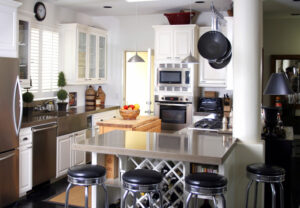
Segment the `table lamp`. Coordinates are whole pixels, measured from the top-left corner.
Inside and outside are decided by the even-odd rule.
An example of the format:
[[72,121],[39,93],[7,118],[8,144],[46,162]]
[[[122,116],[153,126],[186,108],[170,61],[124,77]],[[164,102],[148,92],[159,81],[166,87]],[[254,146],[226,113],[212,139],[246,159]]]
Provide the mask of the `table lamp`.
[[[272,73],[270,77],[264,90],[264,95],[285,95],[292,94],[294,93],[290,86],[287,78],[285,74],[283,73]],[[277,116],[279,112],[279,108],[275,107],[263,107],[265,116],[265,124],[266,132],[264,135],[268,137],[280,136],[282,136],[277,134],[279,133],[274,130],[277,124]]]

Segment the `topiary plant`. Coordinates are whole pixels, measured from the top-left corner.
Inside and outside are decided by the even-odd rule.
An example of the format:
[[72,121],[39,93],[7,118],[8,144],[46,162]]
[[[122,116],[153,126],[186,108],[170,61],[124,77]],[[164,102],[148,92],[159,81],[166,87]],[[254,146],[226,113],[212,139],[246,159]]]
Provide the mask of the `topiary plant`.
[[65,86],[66,86],[66,81],[65,77],[64,72],[60,71],[62,72],[59,72],[58,79],[58,85],[61,89],[57,92],[57,98],[62,102],[67,99],[68,95],[67,91],[62,88]]
[[34,97],[34,95],[30,92],[26,91],[28,92],[23,93],[22,97],[24,102],[27,103],[31,103],[33,101]]
[[58,87],[62,87],[61,88],[65,86],[66,86],[66,81],[65,77],[64,72],[60,71],[62,72],[59,72],[58,79]]
[[57,97],[60,101],[64,102],[63,101],[67,99],[68,95],[67,91],[63,89],[60,89],[57,93]]

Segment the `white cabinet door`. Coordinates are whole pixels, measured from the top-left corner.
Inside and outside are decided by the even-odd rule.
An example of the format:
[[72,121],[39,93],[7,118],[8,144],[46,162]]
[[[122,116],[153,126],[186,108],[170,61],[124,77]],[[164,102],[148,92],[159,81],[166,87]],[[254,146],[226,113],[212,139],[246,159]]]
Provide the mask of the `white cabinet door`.
[[[220,69],[215,69],[210,66],[207,59],[203,58],[200,54],[199,62],[200,60],[199,69],[199,86],[202,87],[226,87],[227,67]],[[209,27],[200,27],[200,37],[205,33],[211,30],[211,28]]]
[[4,0],[0,1],[0,25],[1,29],[0,36],[0,57],[11,57],[16,58],[18,57],[17,40],[18,31],[17,30],[18,25],[17,12],[17,8],[23,3],[12,1],[14,0],[9,0],[3,1]]
[[77,74],[78,80],[85,80],[86,76],[87,62],[87,34],[83,32],[79,31],[78,34],[78,70],[78,76]]
[[155,56],[157,60],[171,60],[173,57],[173,31],[170,29],[163,29],[161,30],[157,30],[155,37]]
[[96,35],[92,34],[90,34],[89,37],[89,54],[88,52],[89,61],[88,74],[87,72],[88,78],[88,79],[93,80],[91,79],[96,79],[96,62],[97,64],[96,57],[97,59],[96,53],[97,45],[96,43],[97,39]]
[[173,32],[174,38],[174,59],[182,60],[183,59],[189,55],[192,44],[193,31],[191,29],[179,28],[178,29],[174,29],[174,34]]
[[57,137],[57,160],[56,177],[57,177],[61,176],[67,173],[68,168],[72,167],[71,166],[71,140],[73,136],[73,134],[67,134],[69,135],[65,135]]
[[107,41],[106,43],[107,38],[104,36],[98,36],[98,65],[99,63],[98,70],[98,79],[102,80],[106,80],[106,55]]
[[[85,152],[81,151],[72,151],[72,166],[76,165],[85,164],[85,154],[86,156]],[[82,131],[74,133],[74,137],[72,139],[72,144],[76,142],[76,141],[85,140],[86,138],[86,134],[85,130],[83,131]]]
[[32,189],[32,144],[28,144],[30,145],[27,145],[20,147],[19,152],[19,195],[22,196],[26,194],[26,192]]

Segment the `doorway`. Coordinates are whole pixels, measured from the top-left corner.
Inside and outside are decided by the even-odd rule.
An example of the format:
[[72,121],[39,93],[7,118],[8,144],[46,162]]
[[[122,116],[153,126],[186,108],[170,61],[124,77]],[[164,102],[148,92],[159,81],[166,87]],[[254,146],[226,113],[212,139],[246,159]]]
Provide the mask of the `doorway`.
[[128,61],[131,57],[135,55],[135,52],[129,51],[125,51],[125,61],[124,66],[125,64],[123,75],[124,73],[123,80],[123,105],[134,104],[140,104],[140,115],[153,115],[154,111],[154,58],[153,53],[151,49],[147,51],[138,51],[138,55],[143,58],[145,62],[137,63],[129,63]]

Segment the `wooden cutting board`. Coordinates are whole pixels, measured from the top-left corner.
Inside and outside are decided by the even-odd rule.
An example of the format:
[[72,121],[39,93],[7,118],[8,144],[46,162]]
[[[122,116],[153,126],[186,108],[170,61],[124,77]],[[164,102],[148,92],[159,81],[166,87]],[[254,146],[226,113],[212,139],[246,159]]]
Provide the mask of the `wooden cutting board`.
[[125,128],[129,128],[134,129],[140,126],[144,125],[148,123],[155,122],[153,121],[159,120],[159,118],[155,116],[138,116],[136,120],[125,120],[121,117],[119,117],[104,121],[100,122],[97,122],[97,125],[102,126],[110,127]]

